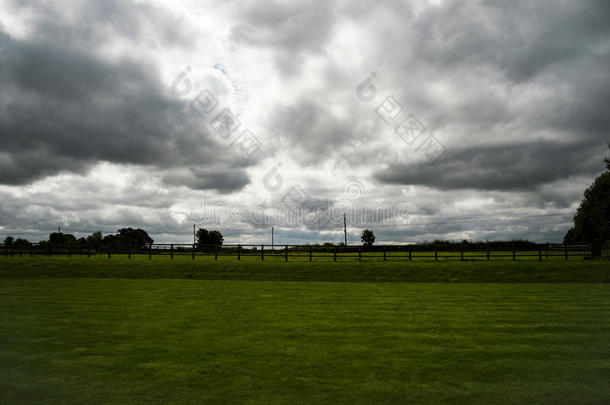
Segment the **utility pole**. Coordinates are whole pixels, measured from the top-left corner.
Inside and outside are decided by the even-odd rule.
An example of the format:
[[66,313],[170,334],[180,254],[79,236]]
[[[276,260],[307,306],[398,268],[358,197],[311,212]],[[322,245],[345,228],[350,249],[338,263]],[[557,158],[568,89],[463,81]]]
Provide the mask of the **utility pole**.
[[193,224],[193,244],[196,244],[196,237],[195,224]]
[[346,223],[346,214],[344,213],[344,231],[344,244],[346,248],[347,246],[347,240]]
[[274,227],[272,227],[271,230],[272,246],[272,251],[274,248]]

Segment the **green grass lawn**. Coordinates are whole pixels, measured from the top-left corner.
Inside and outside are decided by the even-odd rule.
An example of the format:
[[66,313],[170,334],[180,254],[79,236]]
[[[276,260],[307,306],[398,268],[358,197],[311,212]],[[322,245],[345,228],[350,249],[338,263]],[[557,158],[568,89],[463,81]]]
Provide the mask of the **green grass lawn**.
[[510,403],[608,403],[610,396],[610,284],[550,284],[348,283],[179,280],[82,279],[5,279],[0,280],[0,402],[5,403],[205,403],[411,403],[415,402]]
[[256,257],[243,257],[241,261],[223,256],[216,261],[209,257],[198,257],[193,261],[190,256],[176,256],[173,261],[167,256],[154,256],[151,261],[145,256],[134,256],[131,260],[125,256],[113,255],[111,259],[101,255],[89,258],[81,256],[26,257],[0,258],[0,278],[23,278],[40,277],[79,278],[88,277],[137,278],[155,279],[164,278],[183,279],[187,278],[232,280],[285,281],[336,281],[431,282],[610,282],[610,262],[583,260],[546,260],[541,262],[528,260],[516,261],[446,261],[440,262],[428,261],[394,261],[366,260],[362,262],[347,259],[336,262],[329,260],[319,260],[311,262],[303,260],[285,262],[278,257],[268,258],[263,261]]
[[609,262],[582,261],[400,262],[331,260],[282,262],[281,258],[244,257],[239,263],[235,258],[178,257],[157,256],[150,260],[145,256],[55,257],[0,257],[0,403],[335,403],[457,402],[470,403],[608,403],[610,399],[610,289]]

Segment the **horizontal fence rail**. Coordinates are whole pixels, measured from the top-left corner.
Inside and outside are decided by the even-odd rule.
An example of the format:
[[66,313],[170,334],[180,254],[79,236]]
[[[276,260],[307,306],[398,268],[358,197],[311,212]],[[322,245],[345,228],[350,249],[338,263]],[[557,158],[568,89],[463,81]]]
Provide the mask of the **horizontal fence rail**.
[[46,244],[0,245],[0,257],[71,256],[106,256],[110,259],[114,255],[126,256],[130,259],[134,256],[147,256],[149,260],[156,256],[167,256],[171,259],[181,256],[189,256],[194,260],[198,258],[207,258],[213,260],[229,259],[238,260],[295,260],[310,261],[317,260],[340,261],[346,260],[361,261],[377,260],[382,261],[398,260],[411,261],[419,260],[442,261],[452,260],[456,261],[527,260],[592,260],[591,245],[543,244],[507,247],[490,244],[437,245],[424,244],[420,245],[378,245],[374,246],[348,245],[331,246],[307,245],[224,244],[220,246],[212,245],[158,243],[134,246],[63,244]]

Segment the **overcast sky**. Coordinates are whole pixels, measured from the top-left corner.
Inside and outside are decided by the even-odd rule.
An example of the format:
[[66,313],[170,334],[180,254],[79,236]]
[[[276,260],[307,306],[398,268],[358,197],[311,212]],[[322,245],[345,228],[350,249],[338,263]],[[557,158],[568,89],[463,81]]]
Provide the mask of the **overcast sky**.
[[610,126],[610,3],[606,0],[439,1],[152,1],[0,0],[0,238],[11,235],[37,241],[58,228],[81,237],[99,229],[106,234],[125,226],[145,228],[157,242],[189,242],[193,224],[222,231],[226,242],[270,243],[270,228],[275,225],[276,243],[341,242],[343,213],[347,213],[349,240],[355,244],[363,227],[375,230],[378,242],[397,243],[437,239],[525,239],[561,242],[585,189],[602,170]]

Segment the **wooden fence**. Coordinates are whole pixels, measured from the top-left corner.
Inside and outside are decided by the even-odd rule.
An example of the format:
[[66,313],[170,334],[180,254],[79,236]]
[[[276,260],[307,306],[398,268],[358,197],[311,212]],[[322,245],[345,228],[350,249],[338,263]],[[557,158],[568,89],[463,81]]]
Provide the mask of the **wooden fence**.
[[0,257],[10,258],[15,257],[60,256],[84,256],[89,257],[103,255],[110,259],[114,256],[121,255],[130,259],[134,256],[146,256],[150,259],[162,256],[171,258],[189,255],[194,260],[198,258],[205,258],[213,260],[226,259],[243,260],[247,259],[288,261],[293,260],[311,261],[316,260],[340,261],[345,260],[377,260],[381,261],[398,260],[410,261],[421,260],[443,261],[504,260],[591,260],[591,245],[540,244],[524,247],[493,247],[489,244],[437,245],[425,244],[360,246],[362,245],[336,246],[241,244],[224,245],[168,244],[155,243],[140,248],[109,246],[33,244],[26,246],[0,245]]

